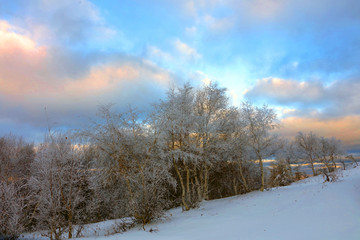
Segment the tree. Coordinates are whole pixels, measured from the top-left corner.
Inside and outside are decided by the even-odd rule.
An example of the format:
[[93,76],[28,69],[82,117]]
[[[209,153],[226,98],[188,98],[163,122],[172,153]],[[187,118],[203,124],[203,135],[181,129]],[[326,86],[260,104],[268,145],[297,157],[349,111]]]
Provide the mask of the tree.
[[13,135],[8,135],[0,138],[0,177],[7,180],[16,181],[24,180],[28,177],[30,173],[29,168],[34,159],[35,153],[34,149],[33,144],[23,141],[21,137],[17,137]]
[[295,141],[304,158],[311,164],[312,172],[313,172],[313,176],[317,175],[317,174],[314,167],[315,160],[319,158],[319,150],[320,152],[319,140],[317,136],[311,132],[309,134],[305,134],[301,132],[299,132],[295,138]]
[[279,162],[281,161],[287,164],[291,176],[293,176],[293,173],[291,165],[292,164],[297,162],[301,156],[299,152],[296,144],[294,141],[290,141],[287,139],[279,139],[278,144],[279,144],[278,151],[276,151],[275,156],[276,160]]
[[276,115],[273,109],[269,108],[265,105],[260,108],[252,105],[248,102],[244,102],[242,105],[241,112],[242,117],[246,123],[246,132],[248,136],[249,141],[248,143],[255,155],[257,160],[258,160],[261,172],[261,184],[260,191],[263,191],[265,187],[265,175],[263,163],[264,158],[271,156],[273,153],[273,148],[276,142],[276,136],[270,135],[270,131],[280,126],[278,125]]
[[157,130],[145,120],[141,121],[138,112],[130,108],[128,112],[116,113],[111,111],[109,106],[103,106],[100,110],[101,121],[97,122],[82,134],[88,137],[89,141],[97,147],[99,155],[95,166],[97,170],[97,175],[100,186],[109,187],[124,194],[119,197],[115,206],[124,204],[122,209],[128,212],[120,212],[120,217],[131,216],[144,225],[161,216],[163,209],[167,207],[168,203],[167,198],[167,187],[175,184],[169,172],[169,165],[165,160]]
[[26,197],[21,192],[18,186],[13,182],[9,182],[3,179],[0,179],[0,238],[5,237],[11,239],[15,239],[25,230],[25,226],[27,218],[26,214],[24,210],[26,206]]
[[15,238],[23,231],[24,231],[29,222],[29,217],[26,211],[29,207],[28,200],[29,191],[27,183],[27,180],[30,174],[30,166],[34,158],[35,152],[32,144],[24,142],[21,137],[17,137],[13,135],[8,135],[0,138],[0,217],[0,236],[6,236],[10,238]]
[[200,159],[199,153],[194,136],[196,133],[195,129],[194,100],[194,93],[193,88],[188,84],[186,84],[182,87],[169,89],[166,100],[161,102],[155,106],[155,113],[153,113],[153,122],[157,124],[157,129],[159,129],[161,138],[164,140],[164,148],[167,161],[171,163],[175,171],[181,187],[181,201],[184,210],[189,210],[197,201],[191,193],[190,182],[190,167],[198,164]]
[[34,217],[38,225],[41,230],[47,230],[47,235],[52,239],[60,239],[65,232],[68,232],[68,238],[72,238],[73,230],[73,224],[85,214],[84,209],[80,207],[84,200],[85,196],[82,186],[87,174],[83,167],[83,152],[80,146],[73,144],[69,138],[61,134],[49,136],[38,148],[35,160],[32,166],[32,175],[29,182],[33,194],[32,198],[36,205]]
[[[202,196],[199,197],[199,200],[205,199],[208,200],[209,184],[209,168],[212,163],[223,159],[224,151],[221,151],[227,143],[224,143],[231,139],[231,133],[234,129],[234,124],[235,118],[230,118],[238,113],[235,108],[229,108],[228,103],[228,99],[226,95],[226,88],[221,88],[215,83],[211,83],[204,86],[196,91],[194,105],[194,115],[195,119],[194,126],[194,132],[196,137],[197,147],[201,159],[199,164],[194,167],[200,166],[199,170],[200,180],[199,191],[202,191]],[[194,171],[196,174],[197,170],[195,167]]]

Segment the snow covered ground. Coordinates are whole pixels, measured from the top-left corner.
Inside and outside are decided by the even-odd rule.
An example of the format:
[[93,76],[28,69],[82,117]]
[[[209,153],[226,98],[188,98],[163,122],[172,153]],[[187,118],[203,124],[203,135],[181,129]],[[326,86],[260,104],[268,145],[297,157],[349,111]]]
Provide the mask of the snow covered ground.
[[[183,213],[180,208],[170,210],[166,219],[146,226],[146,231],[136,227],[124,233],[107,236],[111,231],[114,221],[110,221],[89,225],[84,233],[88,240],[99,239],[112,240],[118,239],[135,240],[145,240],[149,239],[166,240],[174,239],[185,240],[205,239],[210,240],[226,240],[239,239],[252,240],[257,239],[294,240],[315,239],[338,240],[342,239],[351,240],[360,240],[360,167],[344,171],[340,171],[341,176],[337,182],[325,183],[322,176],[309,178],[286,187],[275,188],[264,192],[256,192],[224,199],[203,202],[199,208]],[[97,229],[96,234],[90,229]]]

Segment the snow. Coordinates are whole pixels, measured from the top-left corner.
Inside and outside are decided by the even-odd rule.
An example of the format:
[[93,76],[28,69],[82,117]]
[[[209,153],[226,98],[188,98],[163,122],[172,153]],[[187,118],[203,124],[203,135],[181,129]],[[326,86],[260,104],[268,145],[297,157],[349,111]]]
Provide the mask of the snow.
[[[139,240],[145,239],[150,240],[155,239],[160,240],[179,239],[196,240],[194,239],[221,240],[244,239],[249,240],[262,239],[290,240],[319,239],[336,240],[340,239],[355,240],[360,240],[360,167],[338,172],[341,177],[337,182],[325,183],[322,176],[313,177],[294,183],[289,186],[276,188],[262,192],[258,191],[229,198],[202,202],[199,208],[186,212],[182,212],[181,208],[169,210],[165,219],[146,226],[146,231],[142,230],[140,226],[123,233],[107,236],[101,236],[109,232],[114,221],[111,221],[88,225],[87,227],[102,229],[94,236],[82,239],[93,240],[110,240],[114,239]],[[84,236],[91,235],[89,230]]]

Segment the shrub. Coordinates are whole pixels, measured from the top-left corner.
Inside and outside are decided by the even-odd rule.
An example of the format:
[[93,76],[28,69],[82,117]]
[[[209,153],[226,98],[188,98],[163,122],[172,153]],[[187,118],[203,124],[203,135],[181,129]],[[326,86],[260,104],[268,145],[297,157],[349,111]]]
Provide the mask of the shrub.
[[277,163],[272,165],[270,171],[270,176],[268,182],[269,186],[274,187],[281,186],[285,186],[290,184],[294,181],[293,178],[289,164],[284,161],[280,161]]

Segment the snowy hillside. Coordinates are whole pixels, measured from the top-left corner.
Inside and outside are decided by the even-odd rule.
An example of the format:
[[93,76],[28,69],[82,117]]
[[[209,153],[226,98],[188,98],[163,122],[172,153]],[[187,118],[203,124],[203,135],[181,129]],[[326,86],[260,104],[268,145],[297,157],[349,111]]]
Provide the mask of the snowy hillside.
[[125,233],[108,236],[99,236],[109,232],[114,221],[110,221],[91,225],[86,235],[90,234],[90,229],[96,229],[98,234],[83,239],[104,239],[108,240],[117,239],[137,240],[152,239],[164,240],[175,239],[199,239],[216,240],[244,239],[248,240],[257,239],[296,240],[313,239],[319,240],[324,239],[329,240],[333,239],[360,240],[360,166],[340,173],[340,177],[337,182],[325,183],[322,176],[309,178],[286,187],[277,188],[262,192],[254,192],[225,199],[203,202],[199,208],[188,212],[182,212],[180,208],[169,211],[166,220],[146,226],[146,232],[137,227]]

